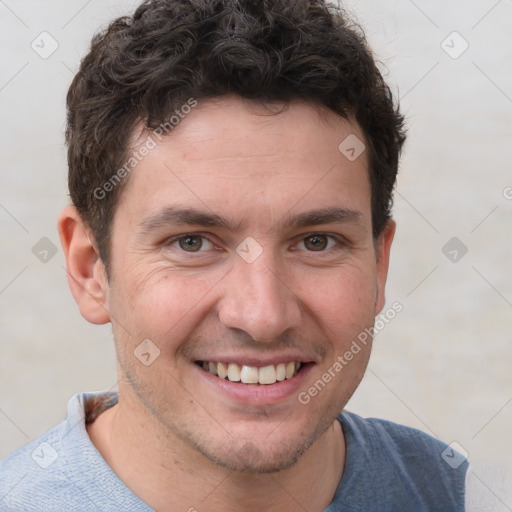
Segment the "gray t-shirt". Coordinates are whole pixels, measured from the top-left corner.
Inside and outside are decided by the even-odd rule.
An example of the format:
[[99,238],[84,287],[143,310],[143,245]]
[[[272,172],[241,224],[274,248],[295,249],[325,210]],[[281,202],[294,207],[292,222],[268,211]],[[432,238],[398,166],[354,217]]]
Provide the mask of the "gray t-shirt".
[[[339,417],[346,437],[347,453],[344,473],[332,503],[324,512],[437,512],[455,512],[464,510],[464,482],[468,464],[464,458],[440,441],[418,430],[379,419],[368,419],[343,411]],[[80,511],[129,512],[151,512],[151,508],[130,491],[111,469],[95,448],[87,434],[86,423],[90,423],[102,412],[117,402],[117,394],[113,392],[77,394],[69,401],[67,419],[36,440],[12,454],[0,463],[0,511],[47,512]],[[194,508],[194,498],[189,505]]]

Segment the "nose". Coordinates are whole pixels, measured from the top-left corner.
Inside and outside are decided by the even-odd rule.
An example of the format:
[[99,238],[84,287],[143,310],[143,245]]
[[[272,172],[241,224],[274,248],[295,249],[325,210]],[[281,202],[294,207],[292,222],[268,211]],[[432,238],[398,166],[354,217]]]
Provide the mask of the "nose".
[[298,328],[301,317],[301,311],[298,297],[292,292],[292,284],[273,270],[268,260],[261,257],[253,263],[247,263],[241,259],[235,263],[235,268],[228,274],[225,292],[221,300],[219,308],[219,319],[226,328],[243,330],[255,340],[262,342],[271,342],[290,328]]

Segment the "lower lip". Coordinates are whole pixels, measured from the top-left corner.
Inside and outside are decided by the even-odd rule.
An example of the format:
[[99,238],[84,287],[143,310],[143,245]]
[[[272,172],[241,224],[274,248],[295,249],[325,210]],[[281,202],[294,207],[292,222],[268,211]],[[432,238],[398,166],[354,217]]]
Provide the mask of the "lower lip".
[[231,399],[245,405],[269,405],[276,404],[292,397],[296,397],[314,364],[308,363],[301,368],[299,372],[290,379],[286,379],[269,385],[253,384],[243,384],[239,382],[232,382],[226,379],[221,379],[196,365],[195,366],[201,378],[205,380],[208,385],[214,386],[216,391],[221,393]]

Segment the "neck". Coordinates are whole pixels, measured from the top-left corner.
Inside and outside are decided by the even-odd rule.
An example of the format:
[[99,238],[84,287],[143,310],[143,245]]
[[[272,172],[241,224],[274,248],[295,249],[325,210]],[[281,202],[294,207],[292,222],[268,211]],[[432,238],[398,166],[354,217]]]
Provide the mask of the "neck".
[[262,474],[238,473],[215,464],[173,435],[163,429],[148,411],[140,410],[134,415],[133,407],[124,401],[120,395],[118,404],[100,415],[88,428],[90,438],[102,456],[128,488],[152,508],[161,512],[176,510],[196,510],[201,512],[234,511],[244,510],[249,512],[267,510],[270,502],[273,509],[285,512],[307,511],[322,511],[331,503],[343,472],[345,457],[345,441],[339,421],[335,421],[291,468],[278,472]]

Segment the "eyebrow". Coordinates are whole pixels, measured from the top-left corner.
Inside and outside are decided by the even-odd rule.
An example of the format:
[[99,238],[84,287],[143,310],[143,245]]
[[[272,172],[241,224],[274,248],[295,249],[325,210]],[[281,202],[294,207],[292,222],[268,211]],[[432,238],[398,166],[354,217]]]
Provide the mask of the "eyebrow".
[[362,221],[363,217],[362,213],[356,210],[339,207],[329,207],[331,208],[318,209],[304,212],[295,216],[288,216],[282,224],[282,228],[294,229],[315,225],[341,223],[345,224],[350,223],[359,223]]
[[165,207],[160,211],[153,215],[143,220],[140,224],[139,231],[144,234],[162,229],[171,225],[194,225],[206,227],[220,227],[231,231],[235,231],[241,227],[236,225],[227,219],[214,213],[193,208]]
[[[160,211],[144,220],[140,223],[138,231],[142,234],[147,234],[170,226],[189,225],[223,228],[233,233],[246,227],[246,222],[240,222],[236,224],[229,219],[209,211],[200,210],[195,208],[165,207]],[[363,216],[361,212],[347,208],[335,207],[326,208],[307,211],[295,216],[287,215],[284,220],[273,225],[269,230],[279,227],[286,229],[296,229],[315,225],[341,223],[361,223]]]

